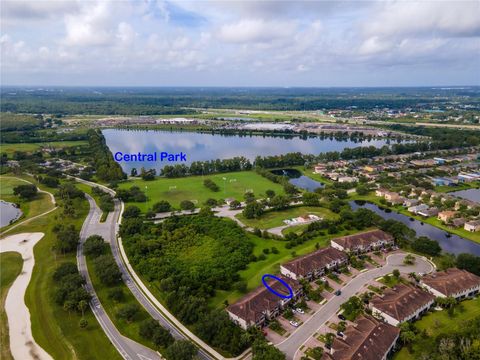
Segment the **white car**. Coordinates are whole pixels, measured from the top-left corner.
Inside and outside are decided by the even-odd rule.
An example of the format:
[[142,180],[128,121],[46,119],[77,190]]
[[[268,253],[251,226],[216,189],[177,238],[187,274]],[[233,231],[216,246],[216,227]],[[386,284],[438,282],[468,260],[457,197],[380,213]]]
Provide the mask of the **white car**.
[[298,322],[291,320],[290,323],[292,326],[297,327],[299,326]]
[[305,313],[304,310],[300,309],[302,308],[298,308],[294,310],[297,310],[295,311],[301,314],[304,314]]
[[327,280],[325,277],[321,277],[321,281],[326,282]]

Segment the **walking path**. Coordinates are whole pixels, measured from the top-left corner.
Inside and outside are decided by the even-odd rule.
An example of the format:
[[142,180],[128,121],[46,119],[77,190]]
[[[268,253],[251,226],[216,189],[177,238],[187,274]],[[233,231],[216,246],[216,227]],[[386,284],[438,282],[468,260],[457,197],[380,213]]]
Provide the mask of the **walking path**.
[[25,293],[32,275],[32,271],[34,266],[34,256],[33,249],[35,245],[44,235],[43,233],[22,233],[7,237],[0,241],[0,252],[6,252],[11,251],[20,253],[24,262],[21,273],[14,281],[8,292],[5,303],[5,310],[8,318],[10,349],[15,360],[37,359],[42,360],[49,360],[53,358],[38,345],[33,337],[31,329],[30,312],[24,301]]

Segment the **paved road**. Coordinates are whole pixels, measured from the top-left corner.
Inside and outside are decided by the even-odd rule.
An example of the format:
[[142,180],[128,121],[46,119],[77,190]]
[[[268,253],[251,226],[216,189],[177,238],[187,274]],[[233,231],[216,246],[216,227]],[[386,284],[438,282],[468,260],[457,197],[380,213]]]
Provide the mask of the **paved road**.
[[284,341],[276,345],[281,351],[285,353],[288,359],[293,359],[295,354],[299,347],[311,337],[330,317],[336,313],[342,303],[346,302],[350,297],[354,295],[368,282],[386,274],[390,273],[395,269],[399,269],[400,272],[407,274],[411,272],[420,273],[428,273],[433,271],[433,266],[427,261],[417,256],[415,264],[410,266],[403,265],[403,259],[405,255],[401,254],[392,254],[387,259],[387,264],[380,268],[376,268],[366,272],[361,273],[351,280],[342,290],[342,295],[334,297],[323,306],[319,310]]
[[[125,337],[120,333],[112,322],[103,308],[96,294],[87,270],[86,261],[83,251],[83,245],[85,240],[90,236],[96,234],[104,236],[109,232],[105,231],[106,223],[101,224],[99,221],[101,215],[101,211],[97,206],[95,202],[90,196],[86,194],[88,200],[90,205],[90,211],[82,227],[80,235],[81,240],[77,250],[77,262],[80,273],[86,280],[85,288],[92,296],[90,306],[94,314],[105,333],[124,359],[131,360],[135,359],[146,360],[161,359],[155,351]],[[114,216],[109,216],[111,220]]]
[[[143,293],[137,284],[133,279],[124,262],[120,250],[116,235],[119,227],[118,222],[120,215],[122,204],[120,200],[114,198],[114,211],[110,212],[105,222],[101,223],[98,222],[102,213],[93,199],[88,196],[91,208],[89,215],[92,219],[90,221],[90,234],[99,234],[110,244],[114,258],[122,274],[122,279],[140,304],[145,308],[147,312],[165,328],[169,330],[173,337],[177,339],[188,339],[183,333],[178,330],[176,326],[169,321],[151,302],[147,296]],[[76,178],[76,180],[91,186],[99,186],[109,193],[115,195],[114,191],[106,187]],[[203,350],[199,348],[198,355],[199,359],[208,360],[213,357]]]

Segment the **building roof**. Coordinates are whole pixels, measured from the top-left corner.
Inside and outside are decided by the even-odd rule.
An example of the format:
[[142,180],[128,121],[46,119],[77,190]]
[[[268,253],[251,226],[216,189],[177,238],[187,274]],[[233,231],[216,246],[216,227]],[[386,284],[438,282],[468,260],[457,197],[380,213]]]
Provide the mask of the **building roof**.
[[332,241],[341,246],[345,249],[349,249],[360,246],[367,246],[373,243],[380,241],[393,241],[393,236],[381,230],[373,230],[365,232],[333,239]]
[[356,326],[348,326],[345,332],[345,336],[343,339],[336,337],[333,342],[332,347],[333,352],[330,356],[335,360],[379,360],[383,358],[399,335],[400,329],[385,323],[379,321],[371,317],[360,316],[356,321]]
[[434,300],[434,296],[427,292],[411,285],[399,284],[393,288],[385,290],[383,296],[375,296],[370,302],[375,308],[392,317],[397,320],[401,321]]
[[452,268],[447,270],[434,273],[426,276],[421,280],[424,284],[438,291],[446,296],[450,296],[459,293],[476,286],[480,286],[480,277],[465,270],[461,270],[457,268]]
[[[278,305],[282,299],[271,292],[264,286],[262,285],[246,295],[235,303],[227,307],[227,311],[238,316],[248,322],[257,322],[262,316],[263,312],[274,310]],[[285,286],[275,279],[268,279],[267,283],[273,290],[281,294],[288,295],[289,293]],[[298,291],[302,286],[296,281],[286,277],[278,276],[291,287],[294,293]]]
[[346,254],[341,251],[331,247],[327,247],[309,254],[299,257],[281,266],[296,274],[302,276],[306,275],[314,270],[324,268],[325,266],[333,261],[340,260],[345,260],[348,258]]

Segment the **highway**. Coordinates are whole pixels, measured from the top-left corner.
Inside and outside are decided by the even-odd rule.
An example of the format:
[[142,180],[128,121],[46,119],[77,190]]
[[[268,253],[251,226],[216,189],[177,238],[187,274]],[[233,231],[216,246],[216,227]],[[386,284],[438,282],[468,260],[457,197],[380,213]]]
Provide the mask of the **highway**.
[[[117,235],[119,227],[119,219],[121,215],[122,203],[119,199],[114,199],[114,211],[109,214],[105,222],[101,223],[99,221],[102,213],[95,202],[90,196],[86,195],[90,203],[90,212],[84,224],[89,223],[88,227],[89,231],[87,236],[97,234],[103,237],[106,242],[110,243],[112,253],[119,268],[122,274],[122,279],[140,304],[145,308],[147,312],[165,328],[169,330],[172,335],[175,339],[183,339],[190,340],[185,334],[178,330],[177,326],[170,321],[150,300],[142,291],[136,281],[134,281],[124,262],[117,239]],[[98,184],[75,178],[76,180],[91,186],[98,186],[112,195],[116,195],[113,190]],[[199,348],[198,353],[198,357],[203,360],[213,359],[214,357],[204,350]],[[146,360],[149,357],[144,355]]]
[[83,245],[86,239],[90,236],[96,234],[104,236],[106,235],[104,224],[98,223],[102,213],[97,206],[93,198],[86,194],[90,207],[89,213],[82,227],[80,234],[80,242],[77,251],[77,262],[80,274],[85,278],[86,282],[85,287],[92,297],[90,304],[91,309],[108,338],[124,359],[131,360],[137,359],[142,360],[152,360],[161,359],[157,352],[121,335],[106,313],[95,292],[88,273],[85,257],[83,253]]

